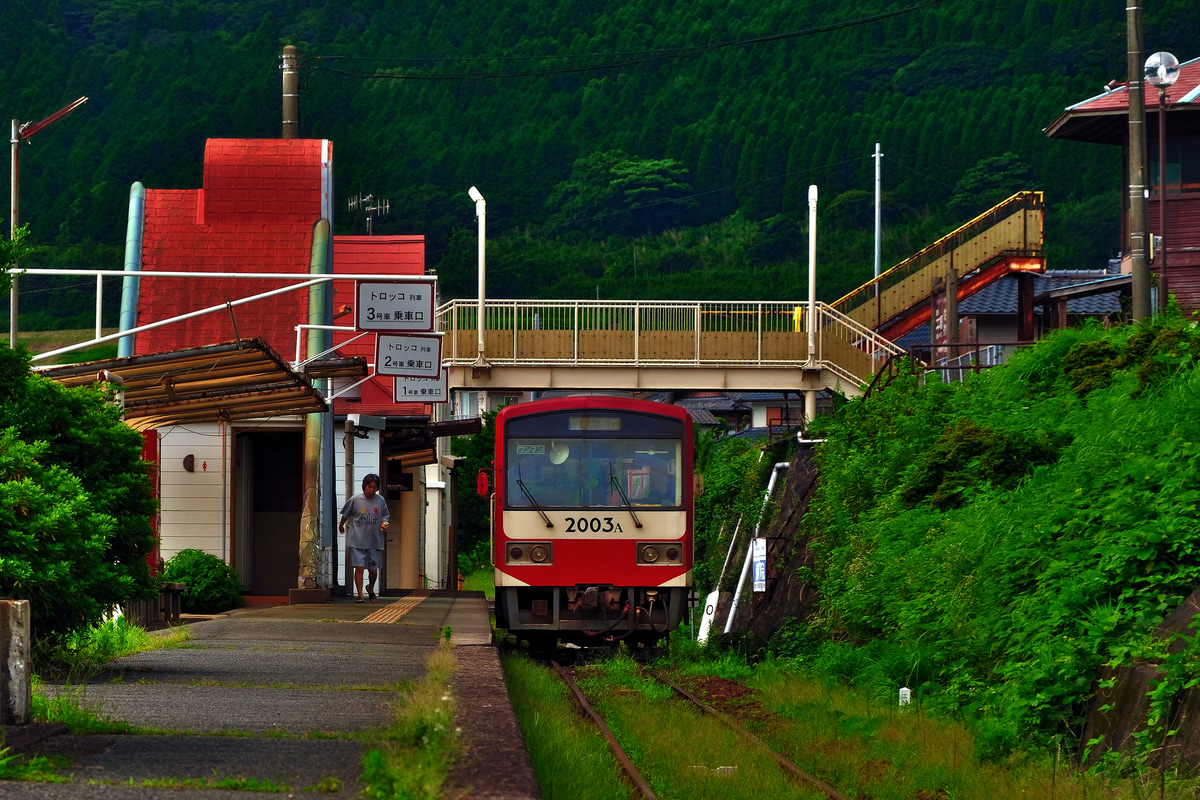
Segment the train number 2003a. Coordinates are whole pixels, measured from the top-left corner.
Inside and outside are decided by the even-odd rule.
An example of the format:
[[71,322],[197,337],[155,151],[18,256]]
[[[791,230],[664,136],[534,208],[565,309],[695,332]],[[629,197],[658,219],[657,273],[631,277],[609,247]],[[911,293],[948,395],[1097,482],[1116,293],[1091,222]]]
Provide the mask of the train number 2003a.
[[567,524],[566,533],[618,533],[623,532],[622,526],[611,517],[593,517],[581,516],[579,517],[566,517]]

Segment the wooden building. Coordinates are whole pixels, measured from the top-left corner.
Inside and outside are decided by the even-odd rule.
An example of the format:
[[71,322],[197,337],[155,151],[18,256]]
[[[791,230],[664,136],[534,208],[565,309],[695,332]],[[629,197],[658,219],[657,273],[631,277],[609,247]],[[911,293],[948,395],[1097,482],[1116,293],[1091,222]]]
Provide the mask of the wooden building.
[[[1148,190],[1146,227],[1149,234],[1160,237],[1163,232],[1159,205],[1165,200],[1166,253],[1168,293],[1175,297],[1181,310],[1187,312],[1200,311],[1200,57],[1181,64],[1177,81],[1166,93],[1166,114],[1165,181],[1160,177],[1159,132],[1163,117],[1158,88],[1144,84],[1147,149],[1146,173]],[[1069,107],[1046,129],[1047,135],[1054,138],[1121,146],[1124,154],[1124,186],[1129,185],[1129,90],[1127,85],[1111,84],[1103,93]],[[1128,242],[1129,230],[1127,190],[1122,211],[1122,242]],[[1159,250],[1149,266],[1157,279],[1164,256]]]

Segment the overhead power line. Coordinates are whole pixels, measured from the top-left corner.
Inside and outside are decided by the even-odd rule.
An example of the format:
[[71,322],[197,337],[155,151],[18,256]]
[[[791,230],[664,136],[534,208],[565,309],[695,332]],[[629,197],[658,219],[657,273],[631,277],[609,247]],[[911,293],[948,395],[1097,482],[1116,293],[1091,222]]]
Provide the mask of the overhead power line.
[[[927,0],[921,3],[890,11],[801,30],[710,44],[657,50],[601,53],[522,56],[498,56],[377,58],[350,56],[314,56],[303,59],[301,66],[313,71],[327,72],[367,80],[466,81],[548,76],[625,68],[653,62],[689,57],[725,49],[803,38],[856,27],[907,14],[947,2],[947,0]],[[597,59],[610,59],[603,63],[521,71],[439,75],[377,72],[363,74],[323,65],[335,62],[367,62],[379,64],[432,64],[443,63],[466,64],[474,62],[531,62],[570,59]]]

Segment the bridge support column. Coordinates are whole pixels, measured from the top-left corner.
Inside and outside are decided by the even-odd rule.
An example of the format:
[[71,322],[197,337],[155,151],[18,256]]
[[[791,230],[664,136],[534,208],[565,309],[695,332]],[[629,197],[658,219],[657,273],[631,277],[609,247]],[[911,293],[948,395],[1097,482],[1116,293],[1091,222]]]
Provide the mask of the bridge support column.
[[805,398],[805,408],[804,412],[806,429],[815,419],[817,412],[817,390],[807,390],[804,392]]

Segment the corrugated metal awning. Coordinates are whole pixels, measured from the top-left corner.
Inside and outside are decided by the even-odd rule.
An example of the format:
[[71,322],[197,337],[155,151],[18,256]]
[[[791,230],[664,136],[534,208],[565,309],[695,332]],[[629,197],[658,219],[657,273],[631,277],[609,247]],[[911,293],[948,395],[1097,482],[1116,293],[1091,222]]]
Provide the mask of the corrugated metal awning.
[[133,428],[142,430],[177,424],[305,414],[327,410],[326,403],[307,377],[295,371],[260,338],[166,352],[38,369],[38,373],[68,386],[91,385],[101,380],[101,373],[107,371],[123,381],[125,420]]

